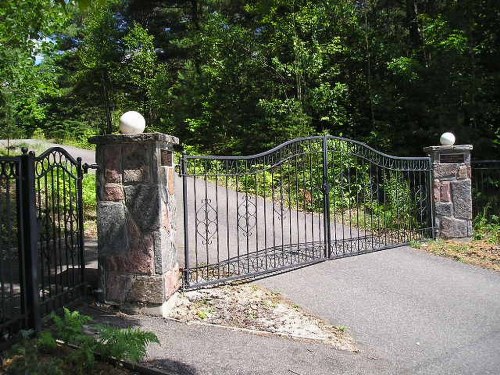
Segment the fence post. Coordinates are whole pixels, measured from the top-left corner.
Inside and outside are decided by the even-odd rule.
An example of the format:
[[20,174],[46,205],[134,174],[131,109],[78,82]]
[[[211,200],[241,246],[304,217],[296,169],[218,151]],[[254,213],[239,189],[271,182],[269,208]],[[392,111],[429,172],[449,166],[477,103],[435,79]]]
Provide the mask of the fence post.
[[435,146],[425,147],[424,150],[430,157],[433,165],[433,204],[435,225],[437,238],[450,239],[467,239],[472,237],[472,202],[471,179],[471,155],[472,145],[444,145],[440,146]]
[[38,227],[36,211],[34,156],[33,152],[28,153],[28,149],[23,148],[21,159],[21,216],[22,240],[22,256],[24,259],[24,283],[26,299],[26,309],[28,322],[28,326],[38,332],[41,330],[41,318],[39,290],[39,265],[37,244],[38,238]]
[[173,146],[178,143],[178,139],[168,135],[157,133],[132,135],[104,135],[91,138],[90,142],[96,144],[98,212],[98,250],[99,284],[105,301],[121,304],[130,303],[142,303],[150,305],[161,305],[180,287],[179,268],[174,240],[175,232],[175,220],[174,216],[176,209],[174,179]]

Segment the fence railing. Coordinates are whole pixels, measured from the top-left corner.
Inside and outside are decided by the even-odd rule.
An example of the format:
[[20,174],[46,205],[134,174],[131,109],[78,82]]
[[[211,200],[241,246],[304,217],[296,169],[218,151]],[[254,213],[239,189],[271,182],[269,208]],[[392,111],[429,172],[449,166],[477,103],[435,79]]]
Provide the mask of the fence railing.
[[85,288],[84,280],[83,241],[82,173],[81,159],[75,160],[65,150],[58,148],[51,148],[38,157],[24,149],[22,156],[0,157],[0,344],[21,329],[40,329],[42,318],[82,296]]
[[478,215],[483,215],[490,217],[493,215],[500,216],[500,160],[475,160],[471,161],[472,175],[473,213],[475,218]]

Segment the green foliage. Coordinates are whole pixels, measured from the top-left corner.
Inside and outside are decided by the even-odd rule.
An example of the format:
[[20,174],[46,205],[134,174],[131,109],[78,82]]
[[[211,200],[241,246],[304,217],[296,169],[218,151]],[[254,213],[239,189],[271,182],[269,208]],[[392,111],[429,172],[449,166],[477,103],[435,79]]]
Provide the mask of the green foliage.
[[474,239],[479,240],[486,240],[493,244],[500,245],[500,216],[496,215],[488,215],[486,207],[482,214],[476,216],[474,220]]
[[[121,329],[97,325],[97,335],[89,335],[84,332],[84,328],[92,323],[91,317],[64,308],[64,312],[62,317],[55,314],[51,315],[54,325],[54,331],[43,331],[37,339],[25,339],[8,353],[2,369],[5,374],[65,374],[69,371],[78,374],[86,374],[91,373],[95,365],[98,355],[105,359],[129,360],[135,362],[142,360],[146,355],[146,348],[149,343],[159,343],[158,339],[154,333],[130,328]],[[76,345],[75,349],[65,348],[63,356],[59,355],[61,350],[56,339],[61,340],[67,344]]]
[[[43,101],[48,98],[57,97],[60,93],[56,81],[60,72],[54,62],[53,57],[56,53],[55,46],[49,38],[56,30],[63,30],[69,19],[68,15],[50,1],[46,0],[31,0],[19,2],[5,1],[0,3],[0,123],[0,137],[14,137],[30,135],[38,124],[47,118],[47,104]],[[41,63],[36,63],[36,59],[40,59]]]
[[82,183],[82,192],[83,204],[86,211],[91,212],[95,212],[97,206],[96,199],[97,201],[96,192],[96,175],[90,173],[86,175],[85,174]]
[[119,329],[111,327],[101,327],[99,331],[99,337],[98,352],[106,357],[111,357],[130,360],[130,361],[135,362],[142,360],[146,355],[146,348],[148,344],[153,343],[159,344],[159,340],[154,333],[131,328]]
[[326,132],[364,141],[397,155],[419,155],[423,145],[433,145],[443,130],[453,130],[461,143],[474,143],[476,155],[486,159],[498,154],[500,109],[498,63],[500,51],[498,41],[499,1],[421,2],[341,1],[206,1],[182,2],[175,7],[169,2],[122,0],[72,1],[29,0],[20,2],[6,1],[0,3],[0,137],[30,136],[35,129],[41,129],[46,136],[58,139],[75,139],[82,144],[89,135],[116,131],[118,117],[126,110],[138,110],[146,117],[147,131],[159,131],[175,135],[185,144],[201,152],[221,154],[249,154],[262,151],[294,137]]
[[54,313],[51,317],[54,323],[56,331],[57,336],[61,339],[66,342],[71,342],[77,344],[77,345],[87,340],[87,336],[83,333],[83,326],[89,323],[92,319],[88,316],[80,314],[78,311],[71,311],[64,307],[64,315],[61,317]]

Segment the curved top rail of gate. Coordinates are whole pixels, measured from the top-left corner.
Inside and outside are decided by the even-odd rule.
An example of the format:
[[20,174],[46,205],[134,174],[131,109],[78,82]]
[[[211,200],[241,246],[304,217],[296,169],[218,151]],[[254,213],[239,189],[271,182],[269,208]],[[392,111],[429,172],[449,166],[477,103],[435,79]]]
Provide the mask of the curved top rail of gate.
[[[427,171],[431,170],[430,157],[401,157],[389,155],[377,150],[362,142],[346,138],[328,135],[326,136],[316,136],[296,138],[283,143],[267,151],[253,155],[235,156],[193,155],[183,155],[187,165],[181,171],[181,175],[190,176],[206,176],[211,175],[210,171],[202,167],[200,171],[195,167],[190,169],[189,161],[219,161],[234,162],[236,167],[238,162],[243,162],[247,163],[244,169],[248,172],[249,164],[256,169],[263,170],[270,168],[297,155],[297,149],[288,150],[294,145],[305,143],[313,144],[315,141],[318,146],[323,146],[320,142],[325,143],[328,151],[347,152],[351,155],[359,157],[368,161],[380,167],[387,169],[403,171]],[[347,145],[347,150],[339,150],[334,147],[342,144]],[[316,152],[323,152],[323,149],[317,149]],[[213,173],[218,174],[214,169]]]
[[[81,165],[81,158],[76,159],[63,148],[58,146],[48,149],[38,156],[35,157],[36,164],[37,168],[37,176],[45,173],[49,170],[55,167],[60,167],[73,178],[77,179],[78,177],[77,172]],[[48,166],[43,163],[44,160],[48,161]]]

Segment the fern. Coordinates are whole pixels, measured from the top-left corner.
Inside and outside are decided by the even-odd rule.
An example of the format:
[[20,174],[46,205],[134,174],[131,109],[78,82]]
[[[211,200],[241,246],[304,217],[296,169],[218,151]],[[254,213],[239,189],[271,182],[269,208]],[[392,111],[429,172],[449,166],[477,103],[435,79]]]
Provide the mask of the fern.
[[83,333],[83,329],[84,325],[92,321],[92,318],[88,316],[80,314],[78,311],[71,311],[64,307],[64,314],[62,318],[54,313],[51,316],[56,328],[56,335],[65,342],[69,342],[78,345],[87,341],[87,336]]
[[151,332],[143,331],[139,329],[128,328],[122,329],[111,327],[100,327],[99,343],[97,349],[99,353],[106,357],[113,357],[119,359],[129,360],[133,362],[137,362],[143,359],[147,355],[146,348],[149,343],[159,343],[157,336]]
[[[11,358],[0,365],[0,374],[28,374],[37,375],[52,374],[57,375],[67,373],[65,369],[71,368],[73,375],[82,375],[92,373],[96,360],[96,354],[101,355],[103,359],[110,358],[137,362],[143,359],[147,353],[146,348],[149,343],[159,343],[158,337],[154,333],[132,328],[121,329],[107,326],[94,325],[100,334],[93,336],[85,334],[84,326],[92,322],[92,318],[74,311],[64,308],[64,313],[62,317],[54,314],[51,315],[54,325],[54,332],[43,331],[37,339],[29,340],[32,332],[28,331],[23,332],[24,339],[21,344],[14,347],[12,351]],[[39,353],[52,353],[58,350],[56,339],[60,339],[69,344],[77,345],[77,349],[69,350],[63,358],[54,358],[48,362],[40,361]]]

